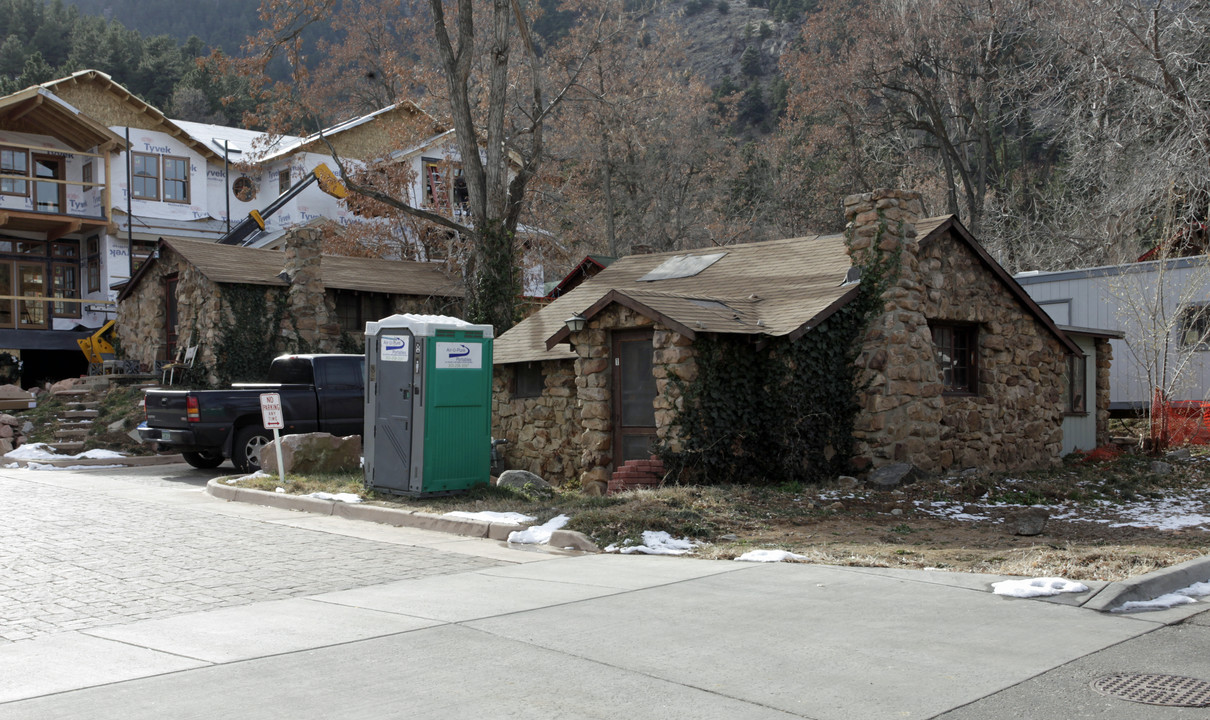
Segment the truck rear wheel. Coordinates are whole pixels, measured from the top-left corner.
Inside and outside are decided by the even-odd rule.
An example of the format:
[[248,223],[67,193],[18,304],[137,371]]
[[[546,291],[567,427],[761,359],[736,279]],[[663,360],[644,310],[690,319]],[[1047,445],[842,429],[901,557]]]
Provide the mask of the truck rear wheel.
[[189,452],[182,453],[186,462],[195,468],[202,469],[210,469],[215,468],[222,464],[224,458],[220,452],[208,450],[207,451]]
[[232,461],[238,471],[249,473],[259,471],[261,467],[259,456],[260,450],[272,440],[268,431],[256,425],[243,426],[237,433],[232,448]]

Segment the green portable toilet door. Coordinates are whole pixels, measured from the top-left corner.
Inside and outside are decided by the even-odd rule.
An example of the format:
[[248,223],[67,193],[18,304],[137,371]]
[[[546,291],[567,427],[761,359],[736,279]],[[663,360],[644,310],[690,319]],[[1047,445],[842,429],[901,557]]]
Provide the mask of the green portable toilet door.
[[479,331],[438,330],[435,336],[427,339],[428,347],[426,362],[423,490],[427,493],[466,489],[489,481],[490,471],[492,347],[490,339],[482,338]]

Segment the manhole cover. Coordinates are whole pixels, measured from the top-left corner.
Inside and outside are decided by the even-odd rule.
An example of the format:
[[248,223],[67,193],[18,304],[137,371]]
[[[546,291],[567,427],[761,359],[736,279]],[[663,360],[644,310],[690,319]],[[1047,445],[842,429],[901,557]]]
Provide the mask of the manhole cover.
[[1133,702],[1156,705],[1190,707],[1201,707],[1210,706],[1210,682],[1194,678],[1168,675],[1142,674],[1118,674],[1101,677],[1091,682],[1092,689],[1102,694]]

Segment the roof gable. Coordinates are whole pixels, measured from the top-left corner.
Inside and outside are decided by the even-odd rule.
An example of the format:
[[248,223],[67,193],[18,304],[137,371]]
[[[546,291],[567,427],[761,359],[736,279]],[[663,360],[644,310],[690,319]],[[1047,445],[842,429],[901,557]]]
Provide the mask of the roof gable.
[[121,137],[43,87],[34,86],[0,99],[0,126],[7,130],[54,137],[62,141],[77,151],[85,152],[95,147],[124,147],[125,143]]
[[105,73],[95,70],[82,70],[66,77],[44,83],[40,86],[56,94],[98,122],[110,127],[117,126],[135,127],[164,133],[174,136],[204,157],[222,162],[222,156],[205,144],[199,142],[163,114],[160,110],[140,99]]
[[990,255],[974,238],[956,216],[950,215],[921,220],[916,224],[917,236],[922,247],[934,242],[944,234],[949,233],[967,246],[983,264],[1036,320],[1040,323],[1070,351],[1078,355],[1083,355],[1082,349],[1056,325],[1051,317],[1042,309],[1013,277],[998,263]]

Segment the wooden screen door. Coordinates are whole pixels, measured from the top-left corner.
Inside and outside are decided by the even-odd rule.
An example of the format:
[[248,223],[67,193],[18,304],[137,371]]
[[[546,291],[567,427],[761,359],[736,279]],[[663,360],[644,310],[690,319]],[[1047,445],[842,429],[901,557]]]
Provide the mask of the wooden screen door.
[[620,467],[626,460],[647,459],[652,451],[652,445],[656,438],[654,403],[656,395],[656,384],[653,372],[653,352],[652,331],[627,331],[614,333],[612,339],[612,414],[614,441],[614,467]]

